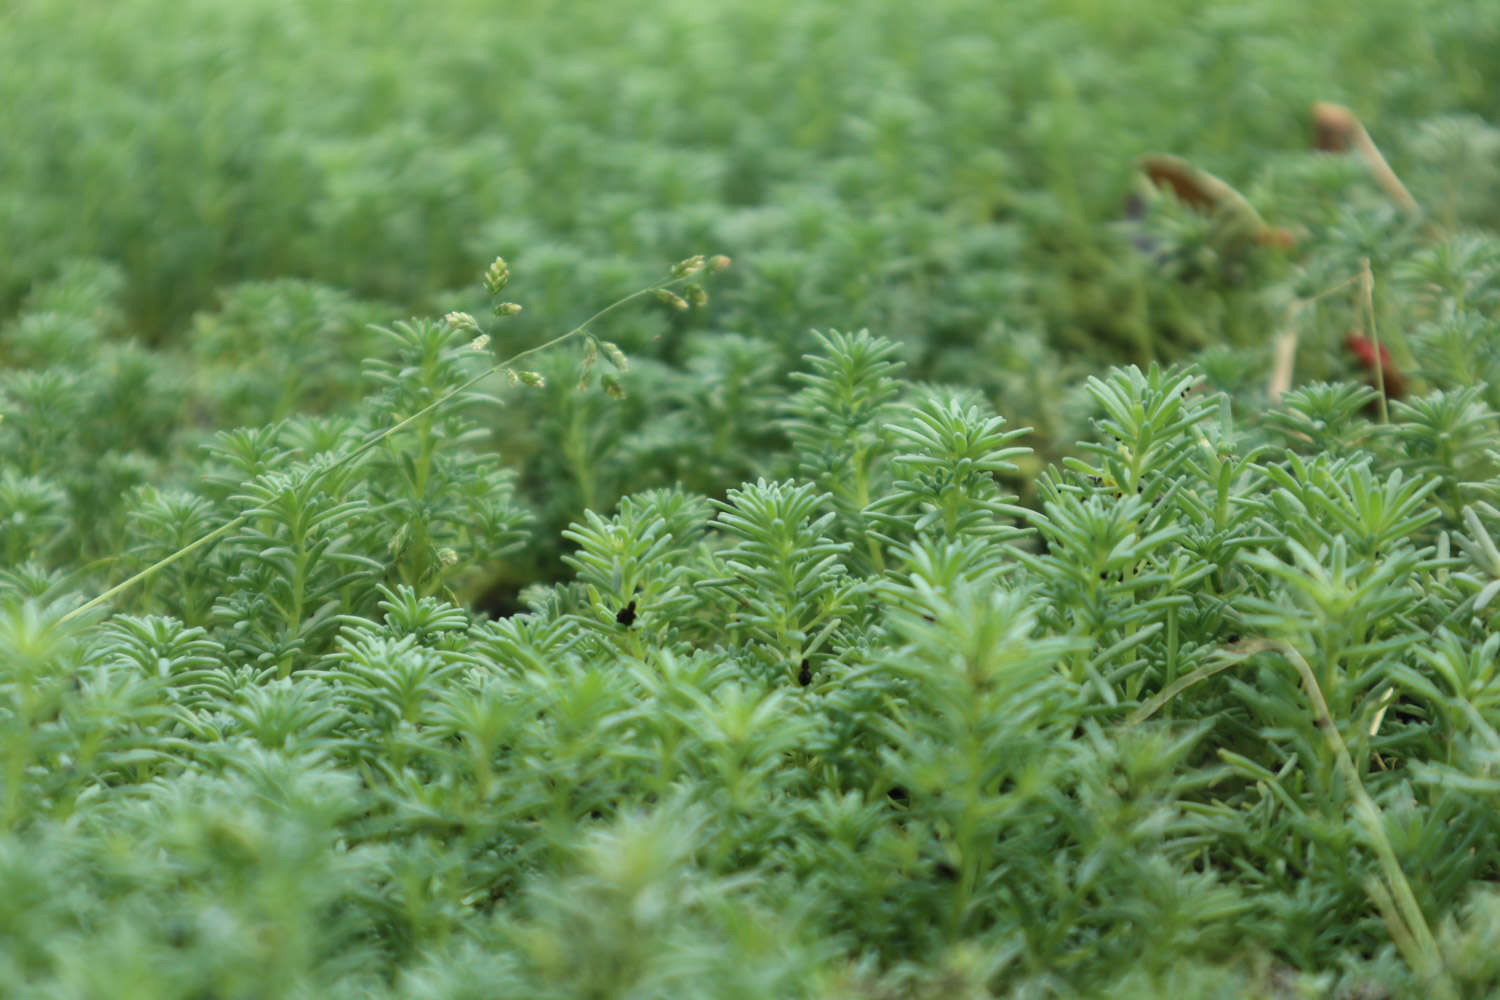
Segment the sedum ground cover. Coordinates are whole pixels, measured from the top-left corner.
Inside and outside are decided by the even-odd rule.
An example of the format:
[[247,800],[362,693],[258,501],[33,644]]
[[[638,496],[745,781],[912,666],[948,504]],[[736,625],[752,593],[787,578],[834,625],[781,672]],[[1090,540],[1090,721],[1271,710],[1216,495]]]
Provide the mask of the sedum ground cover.
[[[886,3],[446,3],[411,9],[342,3],[11,0],[0,14],[0,995],[12,997],[1488,997],[1500,988],[1500,637],[1500,489],[1500,18],[1482,2],[1380,2],[1315,11],[1293,4]],[[1170,151],[1230,182],[1293,246],[1259,246],[1234,223],[1145,183],[1134,162]],[[1354,155],[1313,151],[1312,101],[1345,104],[1361,117],[1418,207],[1392,197]]]

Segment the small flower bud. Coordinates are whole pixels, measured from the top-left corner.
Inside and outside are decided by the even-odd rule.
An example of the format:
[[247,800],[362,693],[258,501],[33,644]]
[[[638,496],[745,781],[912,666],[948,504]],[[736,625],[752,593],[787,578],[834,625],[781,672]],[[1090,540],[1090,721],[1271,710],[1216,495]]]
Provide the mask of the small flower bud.
[[615,343],[604,341],[600,343],[600,348],[612,366],[621,372],[628,371],[629,363],[625,354]]
[[508,282],[510,274],[507,262],[501,257],[497,257],[486,271],[484,278],[484,285],[491,295],[497,295],[505,286]]
[[478,330],[478,324],[470,313],[456,311],[446,314],[443,321],[450,327],[456,330]]
[[451,566],[456,564],[459,558],[457,553],[452,547],[442,547],[437,552],[437,556],[440,563],[444,566]]
[[709,258],[708,265],[711,273],[719,273],[727,269],[731,263],[731,258],[723,254],[719,254]]
[[688,258],[675,265],[671,271],[672,277],[677,278],[689,276],[698,272],[703,269],[705,262],[704,256],[700,254]]
[[626,398],[626,392],[615,375],[607,373],[600,376],[600,381],[602,386],[607,394],[613,399],[618,400],[622,400]]
[[493,308],[494,315],[502,317],[514,315],[522,311],[523,307],[519,304],[514,302],[502,302],[496,304]]
[[487,334],[482,334],[475,338],[468,344],[468,348],[475,352],[484,352],[489,345],[490,339]]
[[690,283],[684,286],[684,294],[688,301],[695,307],[701,307],[706,306],[709,300],[706,291],[699,285],[694,283]]
[[656,291],[657,298],[663,302],[678,310],[687,310],[689,306],[688,302],[670,290],[662,288]]
[[544,388],[546,383],[542,374],[538,372],[522,370],[517,372],[517,376],[520,382],[528,387],[537,388]]

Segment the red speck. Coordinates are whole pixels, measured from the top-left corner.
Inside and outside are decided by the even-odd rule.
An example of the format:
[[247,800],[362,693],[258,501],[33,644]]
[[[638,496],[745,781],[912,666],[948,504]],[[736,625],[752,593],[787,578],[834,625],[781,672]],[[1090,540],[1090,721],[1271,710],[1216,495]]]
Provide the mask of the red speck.
[[[1388,399],[1399,399],[1405,394],[1406,388],[1405,377],[1394,365],[1389,352],[1383,343],[1378,346],[1379,366],[1382,370],[1385,392]],[[1363,367],[1371,374],[1372,382],[1375,377],[1377,365],[1376,360],[1377,346],[1373,341],[1359,333],[1351,331],[1344,338],[1345,346],[1356,355]]]

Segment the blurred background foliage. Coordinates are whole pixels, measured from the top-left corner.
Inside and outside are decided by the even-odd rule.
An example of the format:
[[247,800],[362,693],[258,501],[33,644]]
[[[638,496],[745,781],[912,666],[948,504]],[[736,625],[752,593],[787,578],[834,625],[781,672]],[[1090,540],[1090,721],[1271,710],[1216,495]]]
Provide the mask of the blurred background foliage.
[[446,289],[470,286],[476,265],[501,251],[528,273],[536,324],[553,323],[564,305],[610,299],[630,270],[710,246],[750,262],[721,321],[742,333],[777,340],[815,326],[881,327],[939,357],[955,344],[967,347],[995,320],[1048,320],[1044,275],[1084,266],[1110,246],[1102,224],[1118,216],[1137,154],[1177,151],[1243,187],[1276,155],[1309,148],[1308,103],[1317,98],[1348,104],[1385,138],[1398,172],[1415,164],[1413,124],[1441,113],[1494,117],[1500,99],[1486,82],[1500,27],[1483,3],[1388,2],[1369,8],[1157,2],[1129,14],[1093,4],[937,2],[919,8],[875,0],[841,3],[486,4],[452,0],[422,9],[337,2],[128,1],[102,10],[71,3],[17,1],[0,14],[0,104],[5,140],[0,179],[9,250],[0,266],[0,315],[15,312],[27,290],[72,257],[100,257],[124,267],[130,328],[155,345],[185,340],[192,312],[213,308],[221,288],[238,282],[295,276],[413,311],[433,311]]
[[[571,377],[486,419],[550,540],[586,507],[608,508],[623,491],[673,483],[718,496],[786,444],[765,422],[818,329],[868,327],[900,344],[912,378],[963,383],[985,393],[1046,458],[1076,441],[1087,404],[1072,387],[1102,364],[1206,357],[1226,389],[1265,365],[1277,297],[1262,294],[1294,266],[1285,256],[1261,251],[1202,270],[1205,222],[1159,210],[1153,255],[1127,213],[1137,155],[1178,152],[1248,192],[1272,223],[1300,228],[1303,294],[1348,278],[1361,254],[1399,243],[1375,185],[1341,160],[1310,154],[1310,101],[1341,101],[1365,119],[1400,174],[1448,228],[1500,220],[1495,88],[1500,22],[1485,3],[1393,0],[1369,6],[1158,2],[1128,10],[1086,2],[651,3],[447,2],[417,7],[289,0],[80,3],[14,0],[0,11],[0,163],[0,358],[65,383],[3,387],[11,400],[44,398],[102,416],[107,431],[70,430],[79,446],[120,465],[76,529],[96,556],[114,543],[87,539],[121,518],[104,507],[128,485],[194,475],[182,462],[213,431],[347,406],[365,390],[359,362],[378,347],[368,322],[477,306],[476,272],[502,252],[522,278],[525,310],[494,333],[501,353],[543,341],[695,250],[736,258],[706,317],[640,311],[613,319],[610,334],[636,360],[625,405],[568,391]],[[1305,349],[1307,374],[1332,378],[1355,370],[1336,348],[1341,314]],[[545,544],[515,579],[560,574],[559,552]]]

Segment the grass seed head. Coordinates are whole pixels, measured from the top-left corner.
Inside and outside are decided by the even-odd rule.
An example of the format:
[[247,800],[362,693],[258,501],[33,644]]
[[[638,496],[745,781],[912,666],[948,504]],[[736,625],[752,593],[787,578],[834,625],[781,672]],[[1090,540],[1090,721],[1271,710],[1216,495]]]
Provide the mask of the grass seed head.
[[508,265],[503,257],[497,257],[488,268],[484,277],[484,283],[487,290],[491,295],[498,295],[509,281],[510,273]]
[[454,330],[478,330],[478,324],[472,315],[466,312],[456,311],[444,315],[444,322]]

